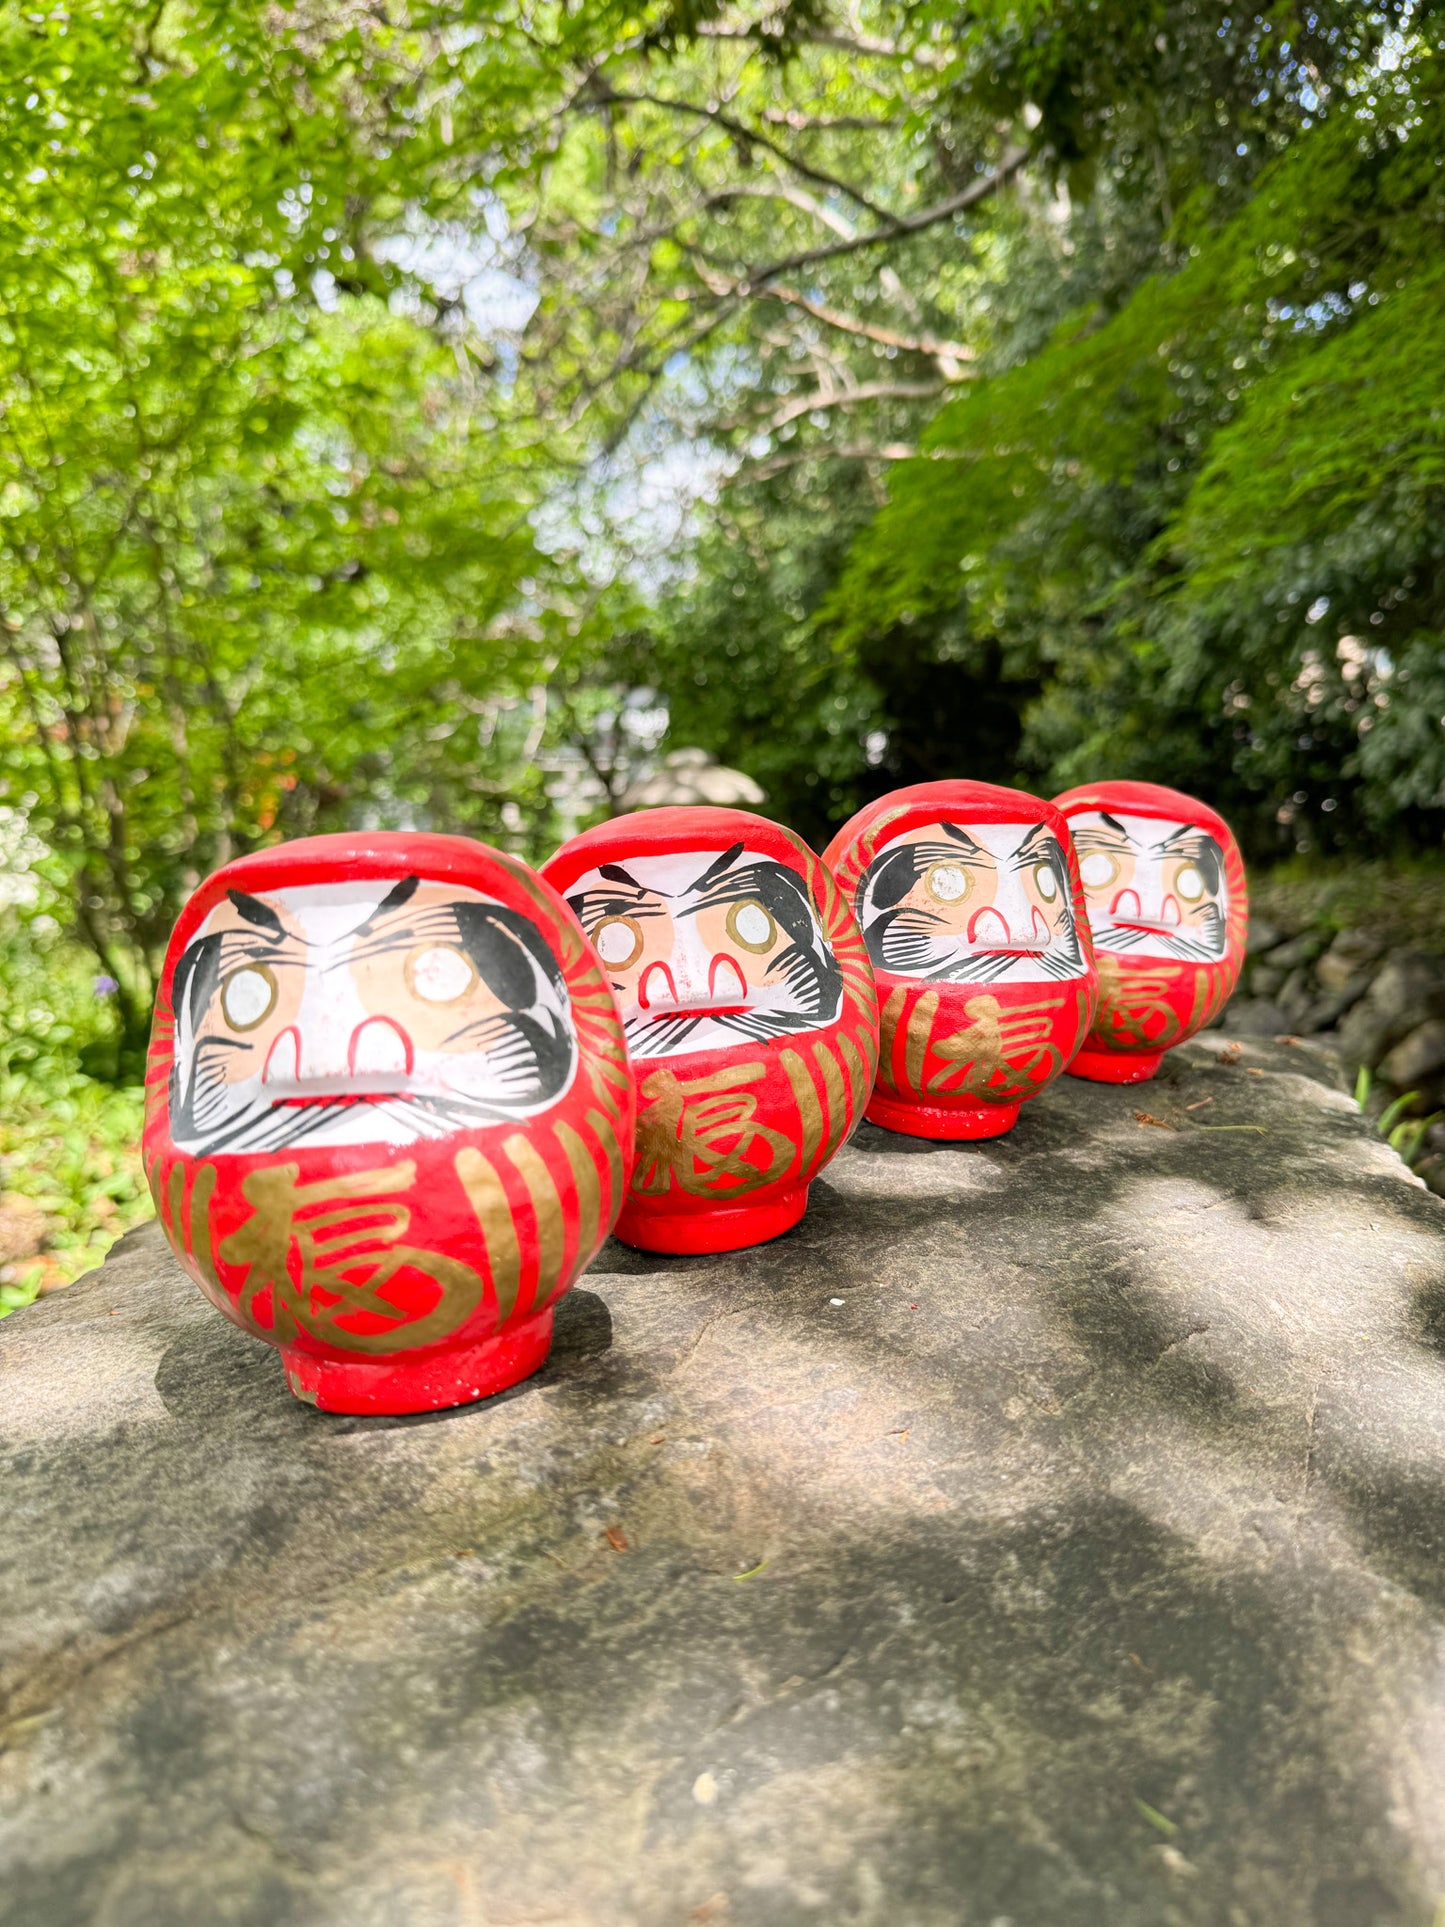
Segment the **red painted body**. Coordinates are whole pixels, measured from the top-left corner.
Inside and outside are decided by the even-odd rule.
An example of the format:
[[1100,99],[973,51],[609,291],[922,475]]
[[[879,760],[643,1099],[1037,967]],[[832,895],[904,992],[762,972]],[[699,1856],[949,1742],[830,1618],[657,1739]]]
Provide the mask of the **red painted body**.
[[1095,1008],[1096,979],[1081,886],[1066,824],[1054,806],[1024,792],[963,779],[916,785],[887,794],[860,811],[837,835],[823,856],[855,914],[862,912],[867,880],[890,847],[938,823],[983,826],[1043,825],[1063,850],[1079,953],[1077,974],[1051,981],[938,981],[874,964],[882,1010],[879,1075],[866,1112],[869,1121],[902,1134],[949,1141],[1002,1135],[1016,1124],[1020,1108],[1063,1071],[1088,1033]]
[[[874,978],[854,920],[820,859],[789,831],[749,812],[691,806],[638,812],[599,825],[564,845],[542,869],[547,881],[577,908],[586,901],[577,891],[603,868],[651,877],[677,858],[679,876],[689,876],[736,847],[792,872],[840,975],[836,1016],[765,1037],[730,1037],[697,1049],[649,1050],[647,1039],[659,999],[685,1004],[690,981],[709,1016],[735,1020],[747,1007],[750,951],[763,947],[718,937],[698,944],[693,965],[660,956],[627,986],[615,966],[608,975],[626,1022],[638,1097],[636,1155],[630,1189],[616,1226],[617,1237],[641,1249],[684,1254],[722,1251],[753,1245],[790,1229],[804,1213],[809,1185],[859,1122],[877,1064],[878,1024]],[[678,892],[675,923],[682,930],[684,891]]]
[[1096,933],[1100,996],[1097,1013],[1087,1041],[1069,1068],[1072,1075],[1095,1081],[1125,1084],[1147,1081],[1157,1073],[1166,1052],[1206,1026],[1233,994],[1244,959],[1248,920],[1247,880],[1237,840],[1222,817],[1199,800],[1165,786],[1119,780],[1081,786],[1055,797],[1055,805],[1072,824],[1095,813],[1195,826],[1219,845],[1225,894],[1223,955],[1207,963],[1163,956],[1114,954]]
[[[241,1328],[280,1349],[292,1391],[325,1410],[403,1414],[463,1403],[503,1389],[537,1369],[547,1356],[554,1304],[591,1260],[615,1219],[632,1162],[633,1096],[615,1004],[575,919],[552,890],[518,861],[464,838],[421,834],[368,833],[311,838],[248,856],[207,878],[186,906],[171,939],[156,1005],[148,1063],[144,1158],[161,1222],[181,1264],[215,1306]],[[531,1114],[449,1128],[405,1141],[364,1141],[368,1123],[351,1127],[363,1141],[238,1151],[182,1149],[172,1132],[179,1011],[173,1002],[178,962],[211,916],[238,892],[251,905],[273,893],[361,880],[378,883],[413,878],[487,899],[535,930],[557,971],[576,1038],[569,1083]],[[365,1027],[395,1034],[396,1067],[412,1072],[414,1047],[403,1024],[383,1014]]]

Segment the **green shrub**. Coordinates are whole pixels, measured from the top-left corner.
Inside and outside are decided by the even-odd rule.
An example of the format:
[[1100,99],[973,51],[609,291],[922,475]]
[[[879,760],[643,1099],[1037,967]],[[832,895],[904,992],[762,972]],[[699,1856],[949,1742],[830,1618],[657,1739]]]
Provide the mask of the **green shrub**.
[[135,1085],[117,1085],[98,1072],[115,1071],[117,1039],[112,1003],[86,952],[58,937],[42,919],[30,926],[15,921],[0,929],[0,1203],[26,1201],[45,1216],[44,1250],[33,1258],[19,1258],[0,1271],[0,1317],[30,1302],[43,1290],[69,1283],[98,1264],[115,1238],[153,1213],[141,1166],[142,1089]]

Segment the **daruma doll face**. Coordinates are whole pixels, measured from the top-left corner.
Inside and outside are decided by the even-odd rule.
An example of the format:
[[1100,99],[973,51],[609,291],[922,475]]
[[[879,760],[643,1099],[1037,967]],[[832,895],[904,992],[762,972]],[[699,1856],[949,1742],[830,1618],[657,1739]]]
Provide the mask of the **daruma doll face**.
[[961,824],[944,819],[906,832],[885,844],[870,861],[857,887],[858,911],[874,968],[933,982],[1041,982],[1080,976],[1084,963],[1075,924],[1067,859],[1059,838],[1046,822]]
[[474,889],[411,875],[395,880],[361,879],[252,892],[230,888],[180,954],[173,985],[177,1034],[170,1088],[172,1130],[177,1145],[190,1153],[273,1151],[300,1144],[407,1143],[476,1123],[528,1116],[562,1095],[575,1075],[578,1046],[563,969],[533,920]]
[[1221,818],[1195,799],[1160,786],[1123,782],[1089,786],[1058,797],[1074,837],[1100,971],[1100,1006],[1091,1037],[1072,1068],[1079,1075],[1104,1081],[1137,1082],[1155,1074],[1165,1049],[1184,1040],[1208,1022],[1233,991],[1242,961],[1248,914],[1244,870],[1236,842]]
[[993,1136],[1013,1125],[1020,1105],[1061,1071],[1088,1028],[1095,994],[1088,936],[1067,830],[1051,806],[1023,793],[982,784],[955,782],[914,786],[870,804],[840,834],[824,857],[855,904],[878,980],[882,1007],[880,1077],[867,1113],[870,1120],[907,1134],[946,1138]]
[[523,865],[459,838],[375,835],[310,839],[241,861],[206,882],[181,917],[168,955],[152,1038],[145,1142],[148,1172],[167,1233],[181,1261],[228,1317],[281,1348],[293,1390],[330,1409],[407,1411],[478,1397],[532,1371],[547,1353],[552,1304],[594,1254],[619,1206],[631,1139],[631,1093],[615,1005],[569,912]]
[[621,1010],[629,1048],[639,1057],[677,1056],[821,1028],[837,1020],[843,992],[843,972],[799,871],[738,841],[724,850],[657,856],[633,855],[627,863],[599,864],[568,887],[567,899],[598,954]]
[[802,1214],[808,1184],[860,1116],[876,1057],[876,1009],[870,970],[856,926],[816,857],[787,832],[749,813],[700,808],[640,812],[600,826],[562,848],[544,870],[582,923],[618,1002],[639,1087],[638,1158],[617,1235],[644,1248],[675,1251],[721,1250],[757,1242],[788,1228]]

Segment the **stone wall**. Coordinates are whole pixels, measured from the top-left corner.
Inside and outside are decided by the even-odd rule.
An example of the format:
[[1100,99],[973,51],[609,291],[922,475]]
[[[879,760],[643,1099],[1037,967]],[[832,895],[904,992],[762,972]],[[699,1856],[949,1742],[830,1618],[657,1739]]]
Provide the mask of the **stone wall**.
[[[1423,1119],[1445,1108],[1445,957],[1420,947],[1394,946],[1360,929],[1292,931],[1258,918],[1251,920],[1247,959],[1237,994],[1215,1025],[1232,1035],[1265,1036],[1293,1035],[1315,1037],[1336,1052],[1352,1079],[1362,1066],[1370,1072],[1368,1107],[1379,1114],[1396,1099],[1414,1093],[1406,1114]],[[1429,1124],[1414,1168],[1433,1191],[1445,1196],[1445,1123]]]

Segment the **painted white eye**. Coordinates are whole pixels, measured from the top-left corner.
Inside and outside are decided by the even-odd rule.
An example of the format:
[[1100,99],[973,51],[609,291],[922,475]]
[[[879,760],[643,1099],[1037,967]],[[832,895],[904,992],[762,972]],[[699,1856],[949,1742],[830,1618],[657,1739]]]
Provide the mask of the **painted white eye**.
[[464,952],[452,946],[426,946],[413,951],[407,960],[406,975],[413,994],[421,1000],[436,1004],[451,1004],[467,994],[476,978],[474,967]]
[[749,952],[758,953],[768,950],[774,943],[777,933],[776,922],[764,905],[749,898],[733,905],[726,918],[726,929],[729,936]]
[[1093,890],[1105,888],[1118,875],[1118,865],[1115,859],[1105,852],[1096,850],[1082,856],[1080,867],[1082,880],[1086,888]]
[[929,895],[938,901],[949,904],[960,902],[969,892],[970,880],[967,870],[960,865],[946,862],[933,865],[926,874],[926,887]]
[[1176,877],[1175,884],[1176,893],[1187,902],[1196,903],[1204,896],[1206,888],[1204,876],[1194,864],[1187,864],[1181,868]]
[[638,924],[631,918],[619,916],[605,919],[598,924],[592,935],[593,945],[602,961],[613,969],[626,969],[637,960],[643,947],[643,934]]
[[222,1011],[229,1027],[238,1031],[250,1030],[261,1023],[274,1007],[277,996],[277,986],[271,971],[263,965],[241,967],[226,978],[221,989]]
[[1034,873],[1036,885],[1040,895],[1045,902],[1053,903],[1059,895],[1059,884],[1055,871],[1050,863],[1042,863],[1037,866]]

